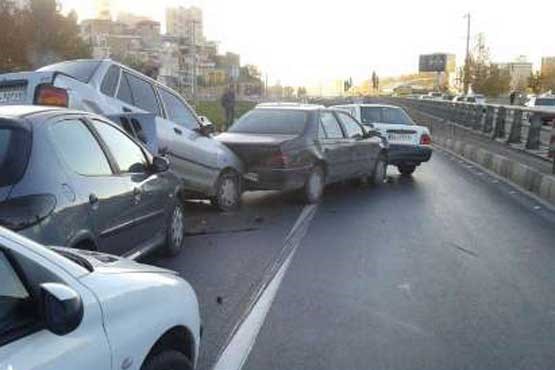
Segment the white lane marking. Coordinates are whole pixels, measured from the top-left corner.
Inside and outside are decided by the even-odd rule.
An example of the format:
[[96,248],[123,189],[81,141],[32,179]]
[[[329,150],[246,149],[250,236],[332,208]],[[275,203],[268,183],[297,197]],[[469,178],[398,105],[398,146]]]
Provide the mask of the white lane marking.
[[255,343],[257,337],[262,327],[289,266],[297,250],[309,227],[313,217],[316,212],[317,205],[311,205],[304,208],[291,231],[286,239],[286,244],[292,243],[290,253],[268,285],[267,285],[248,315],[241,324],[222,353],[212,370],[240,370],[245,363]]

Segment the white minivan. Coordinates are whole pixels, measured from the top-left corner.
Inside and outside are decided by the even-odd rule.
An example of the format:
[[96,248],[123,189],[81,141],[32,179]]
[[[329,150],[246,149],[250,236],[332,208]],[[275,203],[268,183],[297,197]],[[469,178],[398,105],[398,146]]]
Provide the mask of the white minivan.
[[53,105],[91,112],[106,116],[117,116],[123,113],[151,113],[154,117],[155,128],[147,130],[155,134],[144,138],[145,144],[153,154],[168,155],[172,170],[184,181],[184,187],[192,197],[205,197],[211,199],[221,210],[231,210],[237,208],[240,203],[243,166],[241,160],[226,146],[212,138],[211,132],[213,128],[202,120],[179,94],[160,83],[128,67],[110,60],[95,60],[88,59],[67,61],[47,66],[35,71],[4,74],[0,75],[0,105]]
[[201,325],[197,298],[191,286],[174,272],[95,252],[67,249],[49,249],[0,227],[0,370],[192,370],[197,362],[201,332]]

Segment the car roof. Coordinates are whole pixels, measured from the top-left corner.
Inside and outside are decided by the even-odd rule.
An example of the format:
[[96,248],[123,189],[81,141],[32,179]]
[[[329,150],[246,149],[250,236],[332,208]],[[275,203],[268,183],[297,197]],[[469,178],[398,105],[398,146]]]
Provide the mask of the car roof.
[[325,108],[325,106],[316,104],[303,103],[291,102],[267,102],[265,103],[260,103],[255,107],[258,108],[295,108],[312,109]]
[[364,103],[362,104],[351,104],[341,105],[337,105],[330,107],[333,108],[340,109],[344,107],[363,107],[382,108],[390,108],[403,109],[399,107],[394,105],[386,104],[372,104]]
[[255,107],[255,109],[260,110],[287,110],[308,111],[314,111],[323,109],[327,109],[323,106],[319,105],[304,104],[306,105],[259,105]]
[[4,106],[0,106],[0,116],[14,118],[22,118],[30,116],[35,114],[54,111],[67,111],[67,109],[56,107],[49,106],[29,105],[6,105]]

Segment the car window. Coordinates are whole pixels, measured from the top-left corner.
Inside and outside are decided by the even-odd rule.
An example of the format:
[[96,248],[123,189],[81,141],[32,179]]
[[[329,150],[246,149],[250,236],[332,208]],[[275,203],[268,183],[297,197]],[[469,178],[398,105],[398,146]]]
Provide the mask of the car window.
[[141,148],[127,136],[119,130],[107,123],[96,120],[91,121],[95,129],[103,140],[113,156],[119,168],[122,172],[135,173],[140,173],[145,172],[147,165],[147,160]]
[[350,115],[340,112],[339,111],[338,116],[342,123],[344,128],[345,128],[347,137],[351,138],[362,137],[363,135],[363,131],[361,127]]
[[414,124],[410,118],[402,109],[385,107],[382,112],[383,116],[382,123],[398,124],[405,125],[412,125]]
[[555,106],[555,99],[549,98],[537,98],[535,102],[535,105],[538,106]]
[[81,60],[79,61],[69,61],[55,64],[51,65],[38,69],[38,71],[49,71],[60,72],[70,76],[75,79],[84,83],[88,83],[96,71],[102,61],[94,60]]
[[148,82],[135,76],[130,74],[124,73],[127,77],[133,98],[135,106],[148,112],[156,114],[160,113],[158,102],[152,85]]
[[271,108],[269,109],[261,108],[263,109],[256,109],[246,114],[230,127],[229,132],[244,133],[269,134],[298,135],[304,132],[306,125],[308,113],[300,110],[276,109]]
[[114,96],[116,90],[119,77],[120,68],[118,66],[112,65],[108,70],[102,82],[101,87],[101,92],[108,96]]
[[4,337],[18,328],[22,320],[22,306],[27,302],[30,297],[29,293],[10,262],[7,258],[4,252],[0,251],[0,334],[0,343]]
[[164,104],[166,111],[168,119],[180,125],[190,129],[194,129],[200,127],[194,115],[181,100],[173,94],[163,89],[159,89],[160,96]]
[[326,133],[327,138],[333,139],[342,138],[344,137],[343,133],[339,124],[334,115],[330,112],[320,112],[320,120],[323,127]]
[[128,75],[124,73],[122,74],[121,75],[121,80],[117,96],[118,99],[126,103],[131,105],[135,105],[134,102],[133,97],[127,76]]
[[25,130],[11,126],[9,127],[4,127],[0,126],[0,187],[14,184],[20,179],[24,172],[30,152],[31,140],[30,134]]
[[361,115],[360,119],[362,123],[369,123],[367,124],[377,123],[382,121],[382,117],[381,114],[382,108],[380,107],[361,107]]
[[55,124],[52,128],[52,135],[55,146],[60,151],[61,155],[70,168],[76,173],[87,176],[92,176],[111,175],[112,173],[109,163],[104,153],[99,144],[90,131],[82,121],[73,119],[61,121]]

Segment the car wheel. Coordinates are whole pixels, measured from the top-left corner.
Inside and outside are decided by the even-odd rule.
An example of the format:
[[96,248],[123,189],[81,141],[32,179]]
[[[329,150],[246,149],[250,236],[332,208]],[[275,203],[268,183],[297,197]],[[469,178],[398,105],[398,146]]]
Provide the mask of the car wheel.
[[241,187],[241,180],[239,175],[232,171],[227,171],[222,174],[218,180],[216,188],[216,196],[212,200],[213,204],[222,211],[227,212],[235,210],[240,207],[242,190]]
[[307,180],[303,189],[303,197],[305,202],[310,204],[314,204],[320,202],[324,191],[325,185],[325,178],[324,171],[321,166],[315,166],[312,170]]
[[387,172],[387,163],[386,158],[382,155],[380,155],[376,163],[374,170],[370,179],[372,184],[374,185],[378,185],[378,186],[384,183],[386,178]]
[[183,353],[173,350],[169,350],[157,354],[153,356],[149,356],[141,368],[141,370],[192,370],[193,368],[191,363],[187,357]]
[[399,172],[404,176],[409,176],[413,174],[416,169],[416,166],[414,165],[399,165],[398,168]]
[[[179,202],[172,211],[169,220],[167,228],[166,253],[171,256],[178,255],[181,251],[183,247],[185,235],[185,223],[184,208]],[[180,202],[179,198],[177,201]]]

